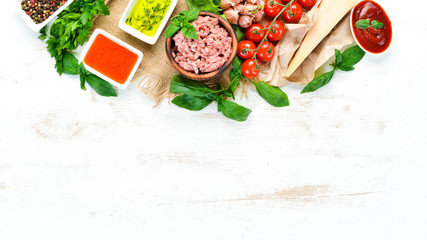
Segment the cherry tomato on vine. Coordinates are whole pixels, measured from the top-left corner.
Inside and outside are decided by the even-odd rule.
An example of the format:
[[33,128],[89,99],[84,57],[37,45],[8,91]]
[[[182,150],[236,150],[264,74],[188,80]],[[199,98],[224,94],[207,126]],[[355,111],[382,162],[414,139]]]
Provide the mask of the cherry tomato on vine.
[[238,45],[238,56],[242,58],[243,59],[248,59],[253,57],[255,53],[256,49],[256,48],[255,44],[251,41],[247,40],[242,40]]
[[[286,29],[283,23],[276,21],[274,25],[272,26],[270,31],[267,36],[268,40],[275,42],[281,40],[285,33]],[[272,23],[271,21],[267,26],[268,29]]]
[[260,65],[259,61],[252,58],[253,59],[249,59],[242,63],[242,74],[247,78],[252,79],[258,76],[260,72]]
[[265,14],[271,17],[275,17],[282,11],[283,7],[283,6],[275,4],[273,3],[283,4],[281,0],[265,0],[264,10]]
[[272,43],[265,41],[264,41],[261,46],[260,46],[256,56],[261,62],[269,62],[273,57],[275,53],[275,49]]
[[314,6],[316,4],[317,0],[298,0],[298,2],[302,7],[306,8],[310,8]]
[[[286,22],[291,23],[297,23],[301,19],[303,12],[301,5],[295,2],[294,2],[283,12],[283,16]],[[289,13],[292,12],[292,14]]]
[[[251,41],[255,43],[257,43],[261,42],[265,35],[267,30],[265,30],[263,26],[261,24],[255,23],[250,26],[250,27],[246,29],[245,34],[246,38]],[[264,30],[261,30],[262,29]]]

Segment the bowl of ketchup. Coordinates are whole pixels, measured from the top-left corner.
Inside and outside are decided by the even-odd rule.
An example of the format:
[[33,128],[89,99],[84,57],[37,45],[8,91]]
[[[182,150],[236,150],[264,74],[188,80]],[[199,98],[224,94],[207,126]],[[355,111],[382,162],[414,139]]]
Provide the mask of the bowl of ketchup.
[[351,12],[350,24],[352,33],[358,45],[366,52],[375,55],[383,54],[390,48],[393,38],[393,31],[390,19],[385,11],[377,2],[370,0],[361,0],[353,8]]

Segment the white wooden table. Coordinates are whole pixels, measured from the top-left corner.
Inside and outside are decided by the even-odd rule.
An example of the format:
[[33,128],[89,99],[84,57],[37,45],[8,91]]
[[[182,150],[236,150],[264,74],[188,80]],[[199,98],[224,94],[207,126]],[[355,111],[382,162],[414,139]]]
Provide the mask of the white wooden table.
[[[44,44],[24,24],[12,8],[11,1],[3,1],[7,8],[0,17],[2,27],[0,69],[0,240],[47,239],[105,239],[183,239],[222,239],[338,239],[427,239],[427,163],[427,116],[426,77],[427,61],[425,3],[415,3],[405,8],[400,0],[382,1],[393,19],[396,34],[393,49],[383,57],[367,56],[352,73],[339,72],[328,86],[313,94],[299,95],[300,87],[292,86],[284,88],[290,97],[291,106],[283,109],[272,108],[251,89],[248,98],[237,99],[239,103],[254,110],[248,122],[238,123],[226,119],[217,113],[213,105],[198,113],[182,110],[165,102],[155,109],[153,101],[138,92],[135,86],[119,92],[119,97],[107,99],[98,96],[90,89],[86,92],[79,90],[79,80],[72,77],[58,77]],[[401,10],[411,14],[402,18]]]

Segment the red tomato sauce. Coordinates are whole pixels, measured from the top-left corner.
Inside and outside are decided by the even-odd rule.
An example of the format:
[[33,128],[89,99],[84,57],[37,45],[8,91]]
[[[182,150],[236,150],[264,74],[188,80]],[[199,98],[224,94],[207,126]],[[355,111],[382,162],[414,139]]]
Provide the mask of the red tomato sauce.
[[[352,28],[353,28],[355,37],[364,49],[372,53],[381,53],[388,49],[391,43],[392,39],[392,27],[391,22],[388,16],[382,7],[378,4],[372,1],[362,1],[355,6],[355,7],[352,19]],[[366,29],[360,29],[355,26],[355,23],[361,19],[368,19],[370,23],[371,21],[375,20],[379,21],[384,24],[384,28],[380,29],[376,29],[371,26]]]
[[93,43],[85,56],[84,61],[87,65],[106,76],[119,83],[120,84],[124,84],[130,75],[138,59],[138,55],[134,53],[128,49],[120,45],[101,34],[98,34]]

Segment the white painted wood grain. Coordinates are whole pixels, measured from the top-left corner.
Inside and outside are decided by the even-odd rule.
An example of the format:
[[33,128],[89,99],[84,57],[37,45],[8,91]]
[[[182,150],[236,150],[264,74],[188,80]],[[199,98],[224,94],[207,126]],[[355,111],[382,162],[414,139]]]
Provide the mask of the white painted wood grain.
[[[426,239],[427,208],[426,165],[427,112],[426,49],[427,30],[421,6],[413,10],[416,14],[411,18],[399,19],[400,3],[394,0],[384,3],[394,20],[395,40],[392,50],[382,58],[368,57],[351,73],[339,73],[328,86],[316,93],[299,96],[300,87],[290,86],[283,89],[290,95],[291,106],[283,109],[271,108],[251,90],[248,97],[237,100],[254,111],[247,123],[236,123],[221,117],[213,106],[200,113],[187,112],[165,102],[154,110],[152,100],[138,93],[134,85],[120,93],[117,99],[103,99],[90,90],[82,92],[77,78],[57,76],[44,44],[25,26],[14,12],[5,11],[0,17],[2,24],[0,71],[1,92],[0,97],[0,240],[37,239],[298,239]],[[5,2],[8,10],[13,4]]]

